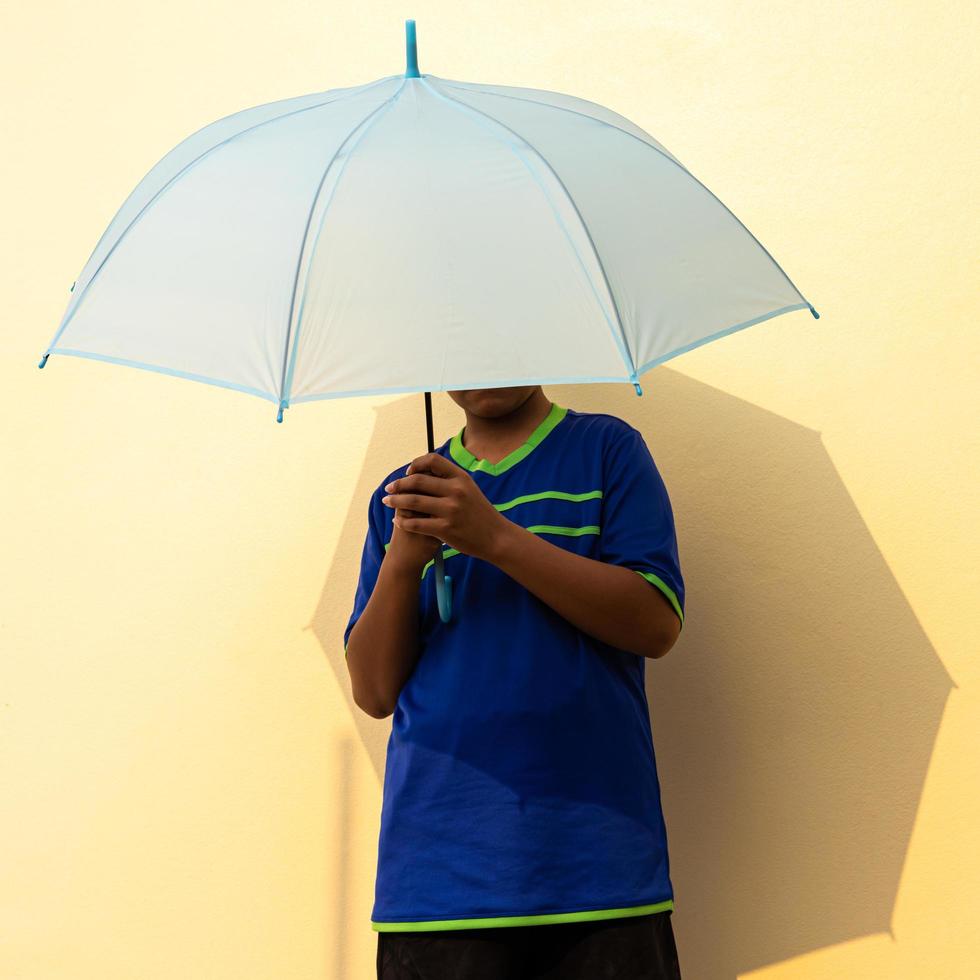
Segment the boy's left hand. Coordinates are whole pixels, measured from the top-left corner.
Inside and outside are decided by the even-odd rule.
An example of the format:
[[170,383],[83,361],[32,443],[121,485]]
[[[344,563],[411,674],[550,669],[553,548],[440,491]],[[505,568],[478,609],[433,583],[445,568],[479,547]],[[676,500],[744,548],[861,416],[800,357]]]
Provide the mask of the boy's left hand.
[[418,512],[430,516],[407,517],[396,515],[394,521],[401,529],[429,534],[440,539],[459,552],[489,561],[499,536],[511,522],[492,506],[468,472],[440,454],[432,452],[415,458],[409,465],[405,476],[393,480],[384,487],[388,495],[381,499],[389,507]]

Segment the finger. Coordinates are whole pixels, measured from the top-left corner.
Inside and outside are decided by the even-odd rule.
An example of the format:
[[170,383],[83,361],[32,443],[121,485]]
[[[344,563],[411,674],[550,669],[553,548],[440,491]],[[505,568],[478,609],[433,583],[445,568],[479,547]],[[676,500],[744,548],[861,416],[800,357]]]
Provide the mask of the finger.
[[399,508],[418,511],[427,515],[436,516],[443,516],[445,505],[443,498],[427,495],[407,493],[395,493],[382,497],[382,503],[391,508]]
[[447,492],[446,478],[420,473],[406,476],[392,480],[382,488],[387,493],[401,493],[410,492],[427,494],[433,496],[442,496]]
[[427,471],[437,476],[449,477],[464,472],[461,468],[441,454],[433,452],[415,458],[409,465],[407,472]]
[[440,519],[427,517],[422,518],[401,516],[397,511],[393,521],[401,530],[427,534],[442,540],[441,533],[443,529],[443,523]]
[[393,518],[393,523],[399,523],[395,518],[403,518],[407,517],[412,518],[427,518],[431,516],[422,512],[409,509],[399,508],[395,508],[395,515]]

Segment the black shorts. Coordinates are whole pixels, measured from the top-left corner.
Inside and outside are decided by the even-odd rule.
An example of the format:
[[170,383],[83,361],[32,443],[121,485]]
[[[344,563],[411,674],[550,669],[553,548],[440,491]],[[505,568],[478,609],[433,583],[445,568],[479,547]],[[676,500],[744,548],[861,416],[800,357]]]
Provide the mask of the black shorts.
[[681,976],[669,910],[639,916],[535,925],[410,932],[378,932],[377,980],[598,980],[680,980]]

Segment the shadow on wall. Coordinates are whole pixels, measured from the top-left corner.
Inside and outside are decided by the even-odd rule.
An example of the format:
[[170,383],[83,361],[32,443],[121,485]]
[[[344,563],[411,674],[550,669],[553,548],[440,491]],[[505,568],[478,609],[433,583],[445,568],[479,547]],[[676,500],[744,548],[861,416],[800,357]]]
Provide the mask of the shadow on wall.
[[[328,944],[327,953],[328,958],[324,965],[322,976],[345,980],[353,975],[350,963],[350,943],[344,941],[351,912],[352,896],[352,870],[355,864],[350,858],[354,844],[352,828],[355,821],[354,810],[356,797],[355,748],[354,740],[342,735],[332,747],[335,762],[336,784],[333,796],[334,808],[330,826],[326,831],[337,842],[334,851],[339,861],[333,870],[335,877],[327,891],[327,906],[332,905],[335,911],[334,935],[337,941]],[[354,916],[360,922],[368,918],[364,910],[354,910]]]
[[[662,367],[646,377],[642,399],[624,385],[546,386],[545,393],[561,406],[618,415],[643,432],[671,496],[687,593],[685,631],[666,659],[646,662],[647,690],[668,835],[676,909],[673,919],[683,972],[693,980],[721,980],[857,937],[889,930],[892,910],[930,755],[952,682],[925,635],[832,464],[818,433]],[[387,473],[425,451],[423,396],[413,395],[379,410],[375,433],[311,627],[336,673],[380,782],[392,719],[373,720],[355,707],[351,698],[341,636],[353,601],[370,493]],[[443,392],[434,395],[437,446],[462,426],[463,415]],[[405,430],[388,422],[411,412],[419,416],[418,445],[395,444],[386,434]],[[448,425],[439,425],[448,406],[454,412]]]

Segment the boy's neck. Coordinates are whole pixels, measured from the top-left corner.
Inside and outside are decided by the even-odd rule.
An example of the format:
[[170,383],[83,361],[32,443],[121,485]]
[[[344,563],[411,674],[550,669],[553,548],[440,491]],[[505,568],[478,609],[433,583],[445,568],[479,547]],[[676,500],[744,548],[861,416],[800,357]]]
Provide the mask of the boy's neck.
[[476,416],[467,411],[462,441],[465,448],[478,459],[485,459],[491,463],[497,463],[525,443],[532,433],[547,416],[553,404],[539,387],[521,406],[506,415],[490,418]]

